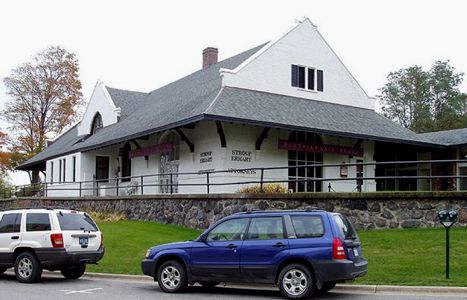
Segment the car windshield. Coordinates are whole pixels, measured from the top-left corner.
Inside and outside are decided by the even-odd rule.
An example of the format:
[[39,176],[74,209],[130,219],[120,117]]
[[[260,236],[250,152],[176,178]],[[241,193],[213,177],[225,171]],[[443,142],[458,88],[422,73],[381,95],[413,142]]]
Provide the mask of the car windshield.
[[344,237],[346,239],[357,239],[358,237],[357,233],[352,224],[345,216],[339,214],[335,214],[337,215],[334,215],[334,219],[341,233]]
[[65,231],[98,231],[97,226],[94,222],[88,215],[79,213],[61,213],[61,212],[57,214],[60,226],[61,229]]

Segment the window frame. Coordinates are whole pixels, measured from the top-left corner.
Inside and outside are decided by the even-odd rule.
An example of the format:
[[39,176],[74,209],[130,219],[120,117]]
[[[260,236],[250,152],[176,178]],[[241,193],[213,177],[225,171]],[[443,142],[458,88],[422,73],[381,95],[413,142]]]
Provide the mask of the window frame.
[[72,182],[76,182],[76,156],[73,156],[72,159]]
[[[45,212],[37,213],[28,212],[26,215],[25,222],[25,232],[47,232],[52,231],[52,221],[49,213],[43,213]],[[31,215],[47,215],[49,221],[49,225],[50,229],[42,230],[29,230],[28,227],[28,217]]]
[[[311,215],[303,214],[300,214],[296,215],[290,215],[290,219],[292,228],[294,233],[294,238],[299,239],[318,238],[322,238],[326,233],[326,228],[323,216],[322,215],[310,214]],[[299,237],[296,230],[293,219],[295,217],[319,217],[321,220],[323,227],[323,232],[321,235],[317,236],[303,237]]]
[[[285,221],[284,216],[261,216],[259,217],[251,217],[243,240],[246,241],[266,241],[270,240],[287,239],[288,237],[288,233]],[[280,218],[282,222],[282,237],[278,238],[259,239],[251,239],[249,238],[250,230],[252,224],[254,220],[261,219],[272,219],[275,218]]]
[[[228,242],[241,241],[245,240],[245,237],[249,229],[250,224],[251,222],[251,218],[249,217],[242,217],[238,218],[233,218],[225,220],[215,225],[214,227],[204,234],[206,243],[221,242]],[[217,228],[223,224],[230,221],[237,220],[243,220],[243,219],[247,220],[247,223],[244,231],[242,235],[241,233],[241,239],[229,240],[211,240],[211,242],[208,238],[210,233]]]
[[[311,67],[298,64],[291,64],[291,86],[296,88],[300,90],[314,92],[324,92],[324,71],[315,67]],[[304,68],[303,81],[303,88],[300,84],[300,68]],[[311,82],[310,80],[310,74],[314,75]],[[310,87],[310,83],[313,85]]]

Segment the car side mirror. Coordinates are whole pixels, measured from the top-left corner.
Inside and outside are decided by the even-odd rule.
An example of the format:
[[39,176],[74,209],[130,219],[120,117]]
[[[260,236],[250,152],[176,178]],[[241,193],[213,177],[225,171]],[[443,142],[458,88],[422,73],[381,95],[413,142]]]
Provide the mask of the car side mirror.
[[199,241],[205,243],[207,242],[207,234],[203,234],[199,237]]

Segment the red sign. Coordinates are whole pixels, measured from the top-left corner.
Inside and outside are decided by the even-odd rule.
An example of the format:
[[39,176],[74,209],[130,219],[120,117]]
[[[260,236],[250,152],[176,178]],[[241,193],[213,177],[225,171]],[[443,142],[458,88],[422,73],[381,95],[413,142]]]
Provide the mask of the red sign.
[[133,150],[129,151],[129,158],[133,158],[137,157],[153,155],[154,154],[167,153],[172,151],[172,144],[168,143],[163,143],[165,144],[158,144],[143,148]]
[[304,143],[285,140],[279,140],[278,149],[292,150],[296,151],[307,152],[324,153],[328,153],[346,155],[350,156],[363,157],[364,150],[362,148],[358,148],[341,146],[330,145],[320,144],[310,144]]

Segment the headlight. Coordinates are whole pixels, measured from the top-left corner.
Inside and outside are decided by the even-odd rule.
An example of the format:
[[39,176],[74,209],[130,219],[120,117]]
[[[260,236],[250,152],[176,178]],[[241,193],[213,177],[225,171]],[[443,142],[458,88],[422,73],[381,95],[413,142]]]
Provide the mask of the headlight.
[[151,250],[152,249],[148,249],[146,253],[145,258],[148,258],[150,256]]

